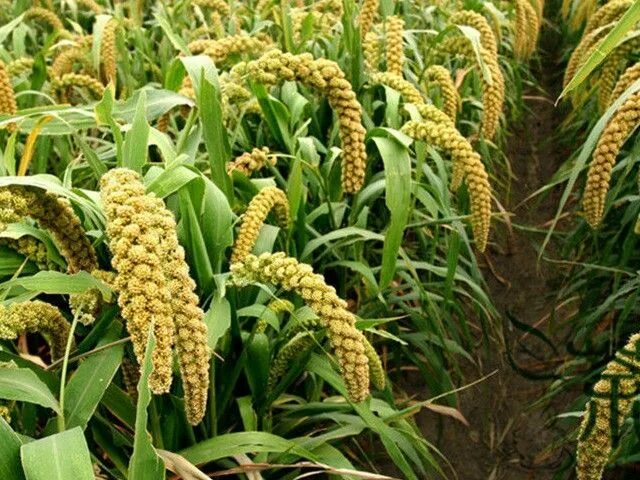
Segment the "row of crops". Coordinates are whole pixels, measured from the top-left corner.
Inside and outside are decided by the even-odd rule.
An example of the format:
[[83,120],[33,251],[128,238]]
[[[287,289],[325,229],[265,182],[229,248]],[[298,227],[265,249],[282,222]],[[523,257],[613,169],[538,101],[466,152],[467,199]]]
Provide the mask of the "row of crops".
[[[453,475],[446,460],[412,420],[424,408],[456,417],[456,388],[465,382],[460,367],[479,347],[500,350],[503,321],[489,296],[480,265],[488,265],[511,221],[504,207],[517,185],[506,150],[509,131],[526,113],[524,92],[542,90],[530,70],[543,24],[544,0],[483,1],[299,0],[295,2],[218,0],[146,1],[62,0],[0,1],[0,455],[0,479],[206,479],[213,475],[257,479],[320,475],[336,478],[445,478]],[[576,420],[590,396],[582,426],[560,443],[578,438],[577,469],[579,479],[599,479],[612,451],[617,465],[633,464],[640,450],[631,412],[638,368],[635,337],[606,365],[636,329],[638,187],[634,167],[638,147],[628,139],[640,118],[636,36],[632,30],[637,1],[567,1],[546,6],[571,52],[565,73],[567,115],[561,131],[572,149],[584,142],[540,195],[558,187],[565,190],[540,252],[554,244],[567,267],[557,299],[566,349],[562,365],[544,377],[553,379],[544,402],[568,391],[576,400],[563,417]],[[572,454],[557,475],[574,471]],[[592,390],[575,391],[600,379]],[[577,210],[587,220],[571,220]]]
[[[570,39],[564,78],[564,105],[567,111],[562,130],[572,144],[571,153],[543,193],[553,187],[560,187],[559,205],[542,244],[542,254],[553,238],[565,267],[562,286],[557,295],[557,329],[564,358],[546,377],[552,380],[548,395],[541,403],[567,392],[576,401],[565,407],[564,417],[577,418],[578,429],[572,420],[568,440],[578,440],[575,458],[577,479],[584,480],[602,479],[607,465],[615,467],[621,478],[632,478],[638,461],[639,441],[637,425],[638,332],[637,321],[637,247],[639,211],[637,173],[638,137],[634,133],[640,118],[637,25],[640,3],[628,0],[613,0],[606,2],[564,0],[561,6],[563,37]],[[561,473],[571,472],[573,459],[567,459]]]

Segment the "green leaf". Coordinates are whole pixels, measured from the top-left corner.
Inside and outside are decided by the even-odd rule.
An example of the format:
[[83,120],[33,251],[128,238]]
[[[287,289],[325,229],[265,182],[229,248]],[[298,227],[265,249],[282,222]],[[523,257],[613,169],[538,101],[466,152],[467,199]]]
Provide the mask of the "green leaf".
[[391,214],[391,220],[385,236],[379,286],[380,290],[387,287],[395,274],[398,255],[408,220],[411,203],[411,161],[407,148],[393,138],[373,137],[383,160],[385,172],[385,203]]
[[0,44],[4,42],[4,41],[17,25],[19,25],[23,20],[24,14],[21,14],[0,28]]
[[204,141],[209,157],[209,162],[213,181],[229,200],[233,201],[233,195],[231,181],[226,171],[226,163],[232,157],[226,128],[223,122],[223,115],[220,88],[217,70],[211,59],[206,56],[196,56],[194,57],[186,57],[182,59],[186,69],[190,76],[196,94],[198,109],[201,119]]
[[[378,434],[383,444],[394,463],[403,473],[405,478],[415,480],[419,479],[418,478],[405,457],[403,450],[413,453],[411,450],[411,445],[401,441],[397,432],[392,428],[384,423],[381,419],[374,415],[369,406],[364,403],[359,404],[352,404],[354,409],[365,422],[369,428]],[[342,379],[331,366],[326,358],[313,354],[308,364],[308,369],[317,374],[330,384],[335,389],[346,398],[348,398],[347,392]]]
[[279,144],[287,148],[288,152],[293,154],[295,142],[289,128],[290,116],[289,111],[283,103],[268,93],[267,89],[263,85],[257,84],[253,84],[251,88],[259,103],[265,119],[271,132],[277,140]]
[[578,70],[559,96],[559,99],[564,97],[568,93],[578,87],[590,74],[607,56],[612,50],[618,46],[628,32],[634,29],[635,25],[640,21],[640,2],[635,1],[628,10],[616,23],[612,30],[605,37],[599,47],[594,50],[584,63]]
[[73,274],[51,271],[41,271],[30,277],[22,277],[13,279],[0,284],[0,289],[5,289],[15,287],[21,287],[35,294],[68,294],[83,293],[91,289],[97,289],[106,301],[111,301],[113,294],[112,290],[104,283],[87,272],[81,272]]
[[112,383],[107,388],[102,399],[101,404],[110,410],[113,415],[133,430],[135,427],[136,416],[135,407],[130,396],[124,391]]
[[464,25],[457,25],[457,27],[470,42],[478,63],[480,67],[484,81],[491,85],[493,81],[490,70],[485,63],[481,54],[481,50],[482,48],[480,32],[474,28]]
[[208,341],[209,347],[214,351],[219,340],[227,331],[230,327],[231,323],[231,308],[227,299],[223,297],[218,299],[214,299],[211,304],[209,309],[206,313],[204,320],[208,328]]
[[141,92],[137,102],[136,111],[132,126],[125,136],[123,156],[123,167],[133,170],[140,173],[147,160],[149,134],[150,128],[146,118],[146,94],[144,90]]
[[[225,252],[227,248],[233,244],[233,225],[235,218],[229,202],[220,188],[210,180],[203,176],[204,186],[204,192],[202,205],[198,220],[202,230],[202,234],[209,253],[210,260],[215,272],[220,273],[223,262],[226,258]],[[215,222],[210,220],[215,218]]]
[[245,367],[248,382],[252,392],[254,399],[259,399],[263,397],[267,390],[267,385],[269,373],[270,360],[270,349],[268,336],[264,333],[260,332],[256,332],[247,347],[247,360]]
[[93,39],[91,56],[94,70],[100,72],[100,57],[102,42],[102,37],[104,29],[107,23],[113,18],[111,15],[100,14],[96,16],[92,31]]
[[302,200],[303,188],[302,161],[296,157],[293,162],[287,181],[287,195],[290,207],[290,215],[292,219],[297,218],[298,210]]
[[[69,135],[81,130],[95,128],[100,125],[108,125],[111,129],[115,139],[117,153],[122,145],[122,136],[120,127],[115,120],[125,123],[132,123],[135,115],[137,102],[141,91],[145,91],[147,99],[146,117],[148,122],[155,119],[175,107],[184,106],[194,107],[195,102],[189,98],[172,91],[154,88],[145,87],[135,93],[125,101],[115,101],[113,92],[111,88],[106,88],[103,97],[100,102],[83,106],[49,105],[22,109],[15,115],[0,114],[0,126],[4,126],[9,123],[18,122],[22,133],[29,133],[43,116],[51,116],[52,120],[43,127],[40,136],[51,135]],[[118,153],[117,158],[122,158]]]
[[177,165],[171,168],[168,168],[150,182],[147,187],[147,192],[155,194],[158,198],[165,198],[172,194],[173,194],[192,181],[202,177],[201,175],[188,167],[180,165]]
[[[96,125],[104,124],[109,126],[113,135],[116,151],[116,158],[118,166],[122,164],[123,156],[123,139],[120,127],[116,122],[113,116],[115,101],[115,92],[111,85],[104,89],[103,98],[95,105],[93,112]],[[68,133],[75,133],[75,130],[69,124],[68,120],[62,122],[66,128],[68,125],[70,130]],[[42,135],[46,134],[46,127],[55,123],[55,119],[47,123],[41,134]],[[88,121],[90,117],[82,118]],[[94,33],[94,47],[95,45],[95,31]],[[63,129],[62,134],[66,133]],[[27,122],[23,122],[22,125]],[[90,128],[88,125],[86,128]]]
[[374,240],[384,242],[385,237],[381,234],[364,229],[355,227],[348,227],[333,231],[312,240],[308,242],[300,258],[304,261],[309,257],[312,252],[321,247],[324,247],[330,249],[330,242],[337,240],[344,240],[349,238],[356,237],[368,241]]
[[182,54],[187,56],[191,54],[189,50],[187,45],[182,38],[182,37],[175,33],[171,26],[170,20],[166,16],[164,10],[158,9],[154,12],[154,17],[176,50],[179,50]]
[[22,444],[21,440],[4,419],[0,416],[0,478],[10,480],[25,480],[20,461],[20,448]]
[[181,237],[185,246],[189,260],[189,262],[192,267],[194,276],[200,289],[205,292],[209,292],[213,285],[213,270],[208,253],[207,247],[195,208],[188,191],[184,189],[179,191],[181,218],[180,227]]
[[21,455],[22,463],[27,480],[94,480],[94,474],[87,444],[82,431],[79,427],[38,440],[24,444],[21,448]]
[[138,396],[133,454],[130,462],[128,476],[129,480],[163,480],[165,477],[165,469],[163,461],[158,455],[151,442],[151,439],[146,427],[148,418],[147,409],[151,401],[151,393],[148,385],[148,381],[152,368],[152,354],[155,344],[155,340],[152,329],[150,328],[141,373],[141,377],[138,384]]
[[[106,391],[119,367],[123,355],[124,345],[120,344],[105,350],[89,357],[82,362],[71,378],[66,388],[65,399],[65,421],[68,429],[78,426],[84,429]],[[120,339],[121,325],[115,321],[108,332],[97,345],[97,347],[103,346]]]
[[98,180],[107,172],[107,168],[103,162],[101,162],[96,153],[87,143],[81,135],[75,134],[74,133],[74,137],[84,156],[87,162],[94,173],[94,177]]
[[262,452],[291,453],[310,460],[316,461],[315,455],[291,441],[272,434],[261,432],[238,432],[219,436],[199,443],[180,452],[183,457],[195,465],[202,464],[237,455]]
[[0,399],[20,401],[37,404],[53,410],[59,414],[61,413],[60,406],[56,399],[45,383],[44,384],[32,370],[25,368],[0,368]]

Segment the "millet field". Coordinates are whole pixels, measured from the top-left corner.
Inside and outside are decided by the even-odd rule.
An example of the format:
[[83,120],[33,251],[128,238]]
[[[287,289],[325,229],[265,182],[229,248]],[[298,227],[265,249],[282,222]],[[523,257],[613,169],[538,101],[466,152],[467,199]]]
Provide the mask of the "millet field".
[[0,0],[0,480],[292,480],[312,478],[363,480],[615,480],[640,479],[640,133],[640,0]]

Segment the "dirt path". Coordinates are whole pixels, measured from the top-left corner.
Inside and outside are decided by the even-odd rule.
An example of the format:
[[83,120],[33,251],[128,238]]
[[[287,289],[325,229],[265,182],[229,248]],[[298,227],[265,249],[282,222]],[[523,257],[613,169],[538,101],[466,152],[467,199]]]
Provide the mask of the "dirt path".
[[[460,410],[469,422],[469,427],[429,412],[422,412],[416,421],[446,456],[460,480],[522,480],[527,479],[550,480],[568,452],[550,446],[559,433],[551,420],[565,405],[559,404],[557,413],[552,406],[545,409],[529,409],[530,405],[544,394],[548,386],[547,381],[533,381],[516,372],[508,362],[505,348],[495,344],[488,351],[476,352],[477,365],[468,365],[464,368],[467,381],[498,371],[489,380],[460,393]],[[548,369],[550,362],[558,359],[541,343],[529,335],[521,345],[517,340],[524,334],[508,321],[509,315],[527,325],[538,325],[554,308],[553,298],[554,284],[559,272],[548,264],[538,264],[536,245],[540,244],[541,238],[516,227],[512,238],[500,222],[494,222],[494,239],[498,245],[487,257],[493,268],[484,270],[492,298],[502,317],[505,347],[513,351],[514,362],[529,369]],[[554,215],[558,197],[552,195],[539,201],[520,203],[548,181],[567,154],[558,148],[558,127],[562,114],[553,105],[561,84],[560,70],[556,62],[559,41],[551,31],[545,31],[541,51],[542,63],[536,75],[546,93],[526,92],[528,112],[509,140],[508,153],[516,179],[512,183],[512,196],[504,207],[512,214],[514,226],[540,227]],[[448,471],[449,478],[456,478]]]

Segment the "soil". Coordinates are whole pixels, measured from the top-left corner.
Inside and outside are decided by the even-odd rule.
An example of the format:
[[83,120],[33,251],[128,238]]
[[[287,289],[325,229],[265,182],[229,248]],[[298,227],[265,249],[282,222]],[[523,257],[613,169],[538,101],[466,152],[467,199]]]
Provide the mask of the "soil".
[[[553,418],[566,410],[571,396],[537,408],[531,408],[532,404],[547,392],[550,381],[530,380],[514,369],[508,360],[507,351],[511,351],[516,364],[528,370],[549,370],[562,358],[530,334],[520,343],[524,332],[513,325],[509,318],[547,331],[550,315],[556,307],[554,296],[561,273],[557,264],[538,261],[538,249],[544,237],[523,227],[544,228],[545,223],[552,219],[558,204],[559,191],[535,200],[526,200],[532,193],[547,183],[570,152],[557,146],[562,144],[558,133],[563,111],[553,105],[560,92],[562,82],[558,48],[561,42],[550,29],[541,36],[540,63],[535,72],[543,91],[525,91],[527,111],[509,138],[507,150],[513,171],[512,192],[503,208],[509,212],[513,228],[510,234],[505,222],[493,222],[493,244],[484,260],[486,267],[484,271],[490,294],[499,312],[503,330],[488,348],[482,347],[475,353],[476,363],[463,366],[465,381],[470,382],[496,371],[491,377],[459,393],[459,409],[470,425],[424,410],[416,418],[418,425],[452,465],[446,470],[447,478],[458,478],[462,480],[550,480],[572,453],[570,446],[555,447],[554,443],[565,433]],[[553,245],[546,253],[553,256]]]

